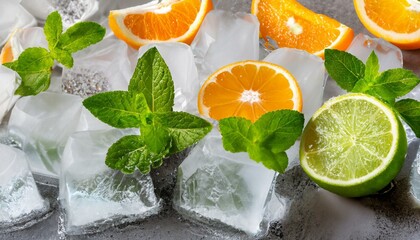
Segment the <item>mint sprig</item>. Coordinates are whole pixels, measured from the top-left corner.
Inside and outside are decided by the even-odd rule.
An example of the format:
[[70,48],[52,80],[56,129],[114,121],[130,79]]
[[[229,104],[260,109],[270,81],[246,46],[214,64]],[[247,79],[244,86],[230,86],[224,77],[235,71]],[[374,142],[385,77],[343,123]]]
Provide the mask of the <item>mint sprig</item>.
[[161,166],[165,157],[183,150],[194,144],[204,137],[213,128],[210,123],[196,116],[183,112],[173,112],[172,108],[174,104],[174,84],[169,69],[156,47],[150,49],[139,59],[134,73],[130,81],[128,91],[118,91],[99,93],[84,100],[83,105],[95,116],[102,121],[116,128],[140,128],[140,136],[131,135],[123,137],[111,146],[108,150],[105,162],[110,168],[117,169],[125,173],[132,173],[137,167],[143,174],[148,173],[151,169]]
[[291,147],[302,133],[304,122],[304,118],[303,114],[293,110],[277,110],[279,111],[268,112],[262,116],[254,123],[244,118],[236,117],[225,118],[219,121],[219,126],[222,136],[223,145],[226,150],[232,152],[248,152],[249,157],[257,162],[261,162],[265,167],[283,173],[288,165],[288,158],[285,151]]
[[328,49],[325,52],[325,66],[329,74],[337,83],[340,87],[349,92],[357,92],[371,95],[381,100],[391,106],[413,130],[417,137],[420,137],[420,102],[413,99],[405,99],[397,101],[397,98],[404,96],[416,87],[420,82],[420,78],[411,71],[401,68],[387,70],[383,72],[379,72],[380,67],[378,58],[373,50],[365,64],[357,58],[351,54],[343,51]]
[[72,26],[63,33],[62,19],[59,13],[56,11],[48,15],[44,27],[44,32],[48,45],[48,50],[40,47],[25,49],[20,55],[16,61],[3,65],[17,72],[21,79],[21,85],[16,89],[15,94],[23,96],[34,95],[47,90],[50,84],[52,69],[55,60],[59,62],[69,69],[73,66],[73,59],[72,54],[102,40],[105,35],[105,29],[97,23],[91,22],[79,22]]

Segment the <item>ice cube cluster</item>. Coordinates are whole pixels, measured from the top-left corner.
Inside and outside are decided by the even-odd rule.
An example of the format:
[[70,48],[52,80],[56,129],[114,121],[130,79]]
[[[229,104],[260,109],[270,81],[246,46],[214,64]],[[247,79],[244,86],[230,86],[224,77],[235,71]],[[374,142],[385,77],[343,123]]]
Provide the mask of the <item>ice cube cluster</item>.
[[[197,115],[197,95],[201,85],[212,73],[222,66],[238,61],[259,59],[280,65],[292,73],[300,85],[304,102],[303,111],[306,123],[326,98],[342,93],[332,80],[327,80],[322,59],[300,50],[284,48],[266,49],[259,39],[259,22],[254,15],[249,14],[250,1],[232,0],[213,0],[215,10],[207,15],[191,45],[180,43],[157,43],[143,46],[137,52],[116,38],[108,28],[105,40],[74,54],[74,68],[68,69],[58,64],[54,68],[52,83],[49,90],[36,96],[22,97],[12,95],[20,83],[14,72],[0,65],[0,120],[7,136],[0,141],[8,145],[0,145],[0,231],[9,231],[27,227],[46,217],[51,210],[49,203],[39,193],[32,173],[59,179],[60,228],[65,235],[91,234],[114,226],[140,221],[161,211],[164,203],[156,192],[151,176],[137,172],[127,175],[108,168],[104,162],[107,150],[115,141],[125,135],[138,134],[138,130],[120,130],[112,128],[96,119],[82,104],[84,98],[103,91],[126,90],[138,59],[151,47],[157,48],[170,69],[175,87],[174,111],[186,111]],[[231,153],[224,150],[220,134],[216,130],[192,148],[176,172],[176,185],[171,206],[185,218],[212,226],[235,229],[248,234],[250,238],[262,237],[266,234],[271,222],[276,221],[289,227],[300,223],[291,223],[287,216],[293,203],[289,194],[278,190],[279,180],[276,173],[251,160],[246,153]],[[63,17],[65,28],[80,20],[94,20],[107,27],[107,15],[110,9],[124,8],[148,2],[147,0],[73,0],[69,1],[47,0],[0,0],[0,46],[9,40],[15,61],[26,47],[47,47],[43,29],[34,25],[43,23],[50,12],[58,10]],[[314,190],[301,197],[305,200],[302,208],[315,217],[326,213],[339,219],[344,218],[340,213],[335,214],[334,209],[348,208],[346,221],[337,229],[325,227],[331,224],[331,217],[322,222],[328,234],[337,238],[344,237],[343,232],[352,237],[352,230],[375,220],[375,214],[363,207],[323,191]],[[347,51],[365,61],[373,49],[378,56],[382,71],[402,66],[402,53],[398,48],[384,41],[361,34],[356,37]],[[298,168],[299,140],[288,152],[289,164],[285,177],[291,177],[293,181],[301,181],[302,177],[293,177]],[[412,195],[420,201],[420,181],[419,152],[412,165],[410,179]],[[418,146],[418,140],[407,126],[407,132],[412,149]],[[420,92],[419,87],[408,96],[419,100]],[[318,227],[305,220],[304,226],[312,229]],[[305,215],[295,208],[290,214]],[[346,226],[352,224],[356,227],[345,230]],[[303,187],[311,188],[309,184]]]

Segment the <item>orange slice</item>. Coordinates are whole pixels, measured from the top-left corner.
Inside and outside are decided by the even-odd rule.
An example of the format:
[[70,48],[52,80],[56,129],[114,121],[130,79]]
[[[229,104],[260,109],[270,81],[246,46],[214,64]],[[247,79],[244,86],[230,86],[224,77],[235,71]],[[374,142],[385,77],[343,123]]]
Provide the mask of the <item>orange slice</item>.
[[11,44],[10,37],[9,39],[3,47],[0,54],[0,64],[3,64],[8,62],[12,62],[14,59],[14,57]]
[[353,38],[354,34],[352,29],[327,16],[315,13],[305,7],[295,0],[253,0],[252,5],[251,12],[256,15],[260,22],[260,30],[261,36],[267,40],[270,38],[276,42],[279,47],[285,47],[301,49],[318,56],[323,57],[324,49],[330,48],[342,50],[346,50]]
[[182,42],[190,44],[195,36],[205,16],[212,8],[212,0],[164,0],[159,3],[152,1],[149,3],[125,9],[111,11],[109,17],[109,24],[116,37],[121,39],[134,48],[138,48],[143,45],[150,43],[161,42]]
[[403,49],[420,49],[420,1],[416,0],[354,0],[354,6],[357,14],[360,20],[367,30],[376,36],[384,39]]
[[246,118],[254,122],[262,115],[267,112],[282,109],[302,110],[302,98],[300,88],[294,77],[285,69],[275,64],[259,61],[243,61],[227,65],[218,70],[207,79],[199,91],[198,100],[198,107],[200,114],[218,120],[228,117],[236,116]]

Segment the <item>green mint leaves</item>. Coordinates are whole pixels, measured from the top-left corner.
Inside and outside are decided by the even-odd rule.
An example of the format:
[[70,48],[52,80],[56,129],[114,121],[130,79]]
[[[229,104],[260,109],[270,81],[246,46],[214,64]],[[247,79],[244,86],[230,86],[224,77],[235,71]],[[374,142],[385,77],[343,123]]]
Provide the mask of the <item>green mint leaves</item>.
[[173,112],[172,108],[174,104],[174,84],[168,67],[156,48],[151,48],[139,59],[134,73],[130,81],[128,91],[118,91],[99,93],[84,100],[83,104],[92,114],[102,121],[116,128],[140,128],[140,136],[131,135],[123,137],[109,148],[106,158],[106,163],[110,168],[117,169],[125,173],[131,173],[137,168],[143,173],[148,173],[151,169],[161,166],[165,157],[183,150],[194,144],[204,137],[213,128],[210,123],[196,116],[183,112]]
[[417,137],[420,137],[420,102],[413,99],[407,99],[396,101],[396,99],[405,95],[417,86],[420,82],[420,78],[410,71],[402,68],[387,70],[383,72],[379,72],[379,62],[374,50],[370,55],[365,64],[354,56],[349,53],[337,50],[327,49],[325,52],[325,66],[329,74],[337,83],[343,89],[350,92],[357,92],[369,94],[377,98],[394,107],[395,111],[399,113],[406,123],[410,126]]
[[48,16],[44,27],[44,32],[48,45],[48,50],[43,48],[29,48],[22,52],[16,61],[4,64],[7,67],[17,72],[21,79],[21,84],[16,91],[15,94],[23,96],[31,95],[35,95],[43,91],[47,90],[50,84],[52,69],[55,60],[59,62],[69,69],[73,66],[73,59],[72,54],[102,40],[106,30],[98,24],[93,22],[81,22],[77,23],[68,29],[63,33],[62,20],[57,10]]
[[251,159],[261,163],[268,168],[278,172],[283,173],[288,165],[288,158],[285,151],[293,145],[302,132],[304,121],[303,114],[292,110],[277,110],[279,111],[268,112],[262,116],[254,123],[244,118],[236,117],[225,118],[219,121],[219,126],[223,139],[223,145],[226,150],[232,152],[248,152]]

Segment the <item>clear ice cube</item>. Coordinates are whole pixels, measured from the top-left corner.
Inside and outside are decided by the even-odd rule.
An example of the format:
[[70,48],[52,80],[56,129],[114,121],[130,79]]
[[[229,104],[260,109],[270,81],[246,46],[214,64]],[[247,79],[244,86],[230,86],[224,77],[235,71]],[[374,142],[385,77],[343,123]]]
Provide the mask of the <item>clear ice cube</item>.
[[418,150],[416,156],[412,165],[411,173],[410,177],[411,193],[418,203],[420,206],[420,147],[419,145]]
[[45,21],[47,17],[51,12],[55,10],[55,9],[52,3],[52,0],[22,0],[21,3],[22,6],[35,17],[39,20],[41,21]]
[[19,1],[12,0],[0,0],[0,46],[2,46],[8,39],[11,33],[13,33],[16,29],[30,27],[36,25],[36,21],[34,17],[24,8],[20,5]]
[[15,136],[21,140],[23,149],[29,156],[31,169],[35,172],[51,176],[55,176],[59,173],[60,165],[60,157],[69,136],[76,129],[80,116],[82,108],[82,99],[78,96],[60,93],[44,92],[34,96],[24,97],[18,100],[12,111],[8,125],[11,135]]
[[195,146],[187,157],[180,166],[178,170],[177,185],[175,191],[173,204],[176,210],[188,217],[206,222],[210,221],[222,223],[245,232],[251,235],[258,235],[265,232],[269,219],[265,219],[268,203],[271,199],[273,183],[276,173],[253,161],[248,157],[247,153],[231,153],[224,150],[222,144],[220,133],[213,131]]
[[12,70],[4,66],[0,65],[0,77],[2,84],[1,83],[0,94],[0,123],[1,123],[4,117],[8,112],[14,105],[15,103],[19,98],[19,96],[13,94],[18,87],[20,83],[19,82],[16,73]]
[[258,60],[259,56],[259,23],[255,15],[243,13],[236,13],[220,10],[214,10],[207,14],[200,28],[191,45],[199,73],[199,78],[201,82],[205,81],[207,77],[221,67],[234,62],[245,60]]
[[401,51],[399,48],[384,40],[379,38],[372,38],[366,35],[362,34],[358,34],[354,39],[346,51],[352,54],[361,60],[361,61],[365,62],[373,50],[378,57],[380,66],[380,71],[383,71],[394,68],[401,68],[403,65],[403,56]]
[[64,68],[62,75],[62,90],[67,93],[79,95],[84,98],[100,92],[115,90],[127,90],[129,81],[133,73],[131,63],[128,57],[128,50],[126,44],[119,40],[108,38],[98,43],[78,52],[74,54],[74,66],[70,69]]
[[196,100],[199,89],[199,84],[197,68],[194,61],[194,56],[190,46],[182,43],[159,43],[155,44],[151,44],[144,46],[139,49],[139,59],[149,48],[156,47],[168,66],[171,73],[175,88],[174,107],[174,111],[187,111],[193,113],[197,113],[197,107]]
[[25,153],[18,149],[6,145],[0,144],[0,232],[21,229],[29,226],[37,222],[37,218],[40,219],[49,211],[49,205],[48,201],[44,200],[39,193],[31,172],[28,165]]
[[139,134],[137,130],[122,130],[114,129],[112,130],[105,130],[77,132],[70,136],[65,148],[62,161],[62,171],[60,181],[60,203],[63,210],[63,221],[65,233],[71,235],[75,235],[100,231],[108,228],[111,226],[138,220],[157,213],[160,208],[160,202],[155,195],[153,183],[149,175],[144,175],[137,172],[133,174],[124,174],[118,171],[108,168],[105,164],[105,157],[108,149],[112,144],[125,135],[134,134]]
[[44,33],[43,28],[39,27],[31,27],[27,28],[17,29],[14,33],[10,38],[10,42],[14,60],[17,60],[19,56],[25,49],[33,47],[42,47],[48,49],[48,44],[45,37]]

